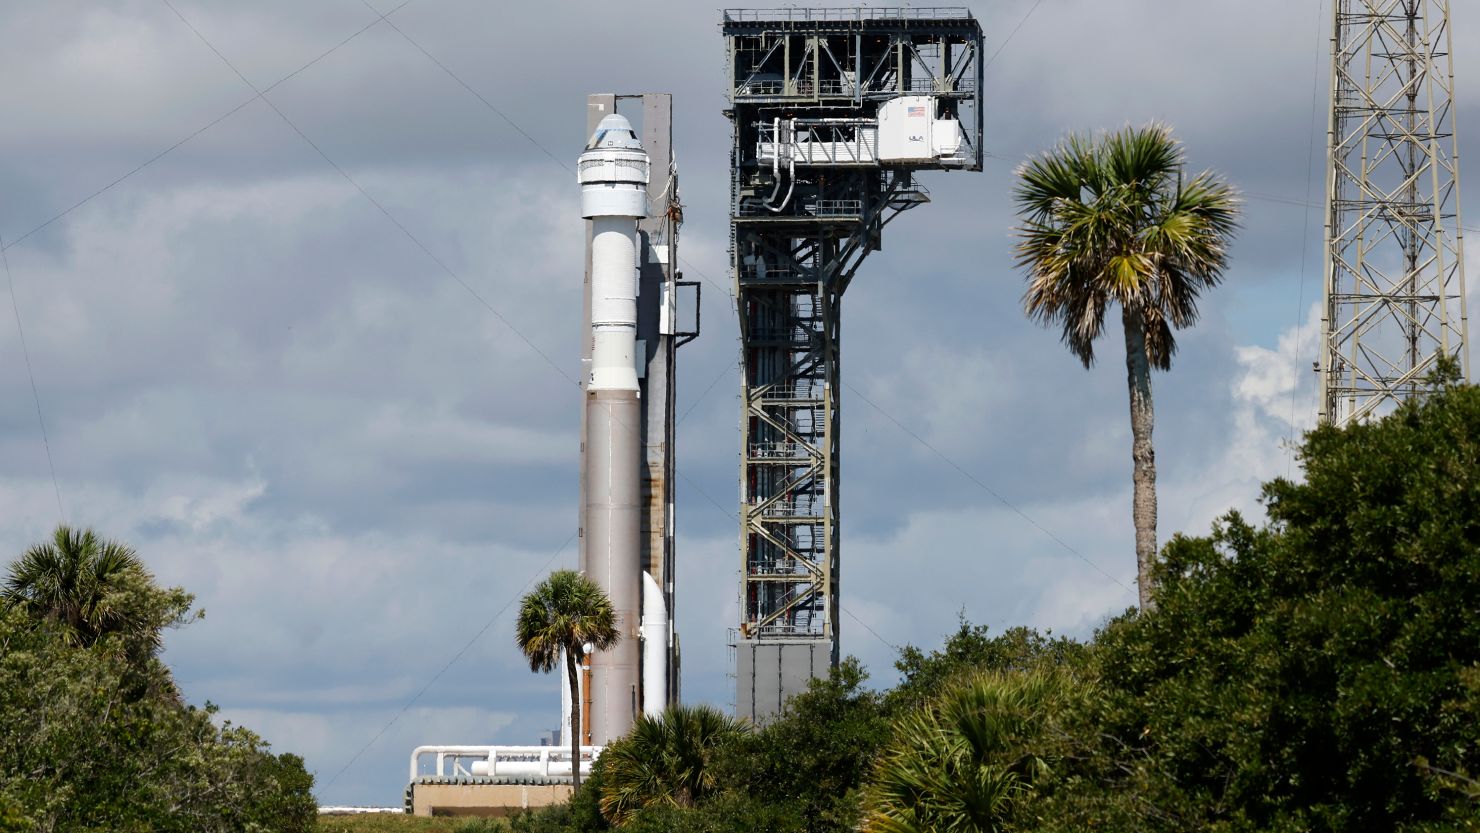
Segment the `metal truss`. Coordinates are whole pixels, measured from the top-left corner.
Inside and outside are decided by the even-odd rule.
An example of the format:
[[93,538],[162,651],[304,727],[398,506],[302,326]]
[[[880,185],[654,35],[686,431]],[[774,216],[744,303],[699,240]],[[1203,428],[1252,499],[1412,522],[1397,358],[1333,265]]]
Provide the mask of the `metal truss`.
[[1321,355],[1321,420],[1340,425],[1388,412],[1398,401],[1424,393],[1429,372],[1444,355],[1457,357],[1469,379],[1468,340],[1452,62],[1449,0],[1340,0],[1335,4],[1328,184],[1327,251]]
[[[842,297],[866,255],[880,246],[884,226],[899,214],[930,199],[913,174],[921,169],[981,169],[981,116],[976,97],[981,81],[981,29],[964,9],[743,9],[724,12],[731,72],[730,117],[733,123],[731,255],[742,341],[741,587],[739,636],[742,641],[774,640],[827,642],[836,664],[839,603],[839,395]],[[961,149],[929,160],[905,163],[880,161],[877,129],[880,105],[903,96],[928,96],[937,117],[960,122]]]

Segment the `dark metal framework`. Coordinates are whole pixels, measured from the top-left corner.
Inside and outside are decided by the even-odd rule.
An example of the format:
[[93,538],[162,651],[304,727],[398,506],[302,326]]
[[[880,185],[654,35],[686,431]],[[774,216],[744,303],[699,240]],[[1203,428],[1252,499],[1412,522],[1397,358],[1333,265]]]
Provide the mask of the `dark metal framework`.
[[1322,420],[1340,425],[1366,419],[1428,389],[1424,379],[1442,356],[1458,357],[1468,379],[1467,322],[1449,0],[1338,0],[1335,5],[1326,233],[1327,253],[1320,370]]
[[[731,253],[742,341],[742,404],[740,645],[768,640],[806,643],[809,655],[821,641],[837,663],[839,567],[839,397],[841,299],[866,254],[880,247],[883,227],[901,212],[928,201],[928,193],[914,178],[923,169],[979,170],[982,162],[982,31],[970,12],[963,8],[726,10],[723,19],[731,80],[729,117],[733,123]],[[881,107],[902,96],[959,126],[959,148],[928,159],[888,161],[877,131]]]

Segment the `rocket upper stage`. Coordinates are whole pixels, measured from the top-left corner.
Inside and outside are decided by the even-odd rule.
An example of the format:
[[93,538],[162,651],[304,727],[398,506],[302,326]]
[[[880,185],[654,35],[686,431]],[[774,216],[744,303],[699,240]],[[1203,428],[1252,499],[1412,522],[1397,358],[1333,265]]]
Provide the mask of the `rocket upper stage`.
[[647,188],[650,172],[650,159],[627,119],[614,113],[602,119],[578,162],[578,178],[582,188],[582,215],[592,221],[591,326],[593,343],[591,373],[588,390],[639,390],[636,369],[636,296],[638,290],[636,220],[647,216]]

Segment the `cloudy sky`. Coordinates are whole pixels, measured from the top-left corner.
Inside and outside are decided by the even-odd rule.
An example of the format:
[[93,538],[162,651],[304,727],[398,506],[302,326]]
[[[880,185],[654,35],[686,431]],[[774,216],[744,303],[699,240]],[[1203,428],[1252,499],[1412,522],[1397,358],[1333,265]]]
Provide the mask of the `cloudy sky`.
[[[0,550],[15,554],[63,519],[133,543],[160,579],[196,592],[207,618],[169,637],[167,656],[186,692],[308,759],[324,803],[399,804],[410,748],[421,743],[527,743],[559,721],[556,679],[530,675],[513,648],[509,603],[549,568],[573,565],[576,515],[581,226],[570,163],[582,146],[587,92],[673,92],[689,277],[705,277],[704,335],[680,354],[679,611],[687,700],[730,703],[726,637],[736,614],[737,329],[724,291],[728,129],[718,11],[704,4],[540,2],[393,0],[98,0],[85,4],[10,0],[0,14],[0,221],[17,315],[0,305]],[[1126,388],[1117,344],[1088,372],[1018,311],[1022,282],[1009,257],[1012,166],[1066,132],[1163,118],[1184,138],[1194,166],[1223,170],[1250,198],[1231,274],[1156,385],[1162,533],[1198,531],[1231,506],[1257,513],[1257,483],[1290,470],[1287,435],[1313,419],[1315,301],[1319,295],[1320,213],[1300,205],[1321,195],[1327,25],[1317,0],[1041,0],[975,3],[988,42],[986,171],[929,176],[935,202],[896,221],[851,288],[844,327],[844,646],[888,685],[895,644],[936,645],[961,614],[997,629],[1022,623],[1082,636],[1134,600]],[[1460,50],[1461,123],[1475,125],[1479,67]],[[50,448],[49,464],[16,319],[23,327]],[[1480,36],[1480,15],[1456,21],[1460,44]]]

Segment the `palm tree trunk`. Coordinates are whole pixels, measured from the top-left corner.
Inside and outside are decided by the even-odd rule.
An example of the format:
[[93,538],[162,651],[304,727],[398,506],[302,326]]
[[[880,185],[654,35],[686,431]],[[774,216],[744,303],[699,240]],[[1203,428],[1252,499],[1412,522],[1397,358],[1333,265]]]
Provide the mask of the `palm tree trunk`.
[[577,667],[576,652],[566,649],[565,655],[572,705],[569,730],[571,751],[573,791],[579,791],[581,785],[580,756],[581,694]]
[[1133,517],[1137,563],[1138,598],[1141,611],[1151,611],[1156,607],[1152,596],[1151,575],[1157,551],[1156,530],[1157,519],[1156,472],[1152,438],[1154,421],[1149,358],[1147,353],[1144,321],[1136,310],[1123,309],[1132,435],[1133,483]]

